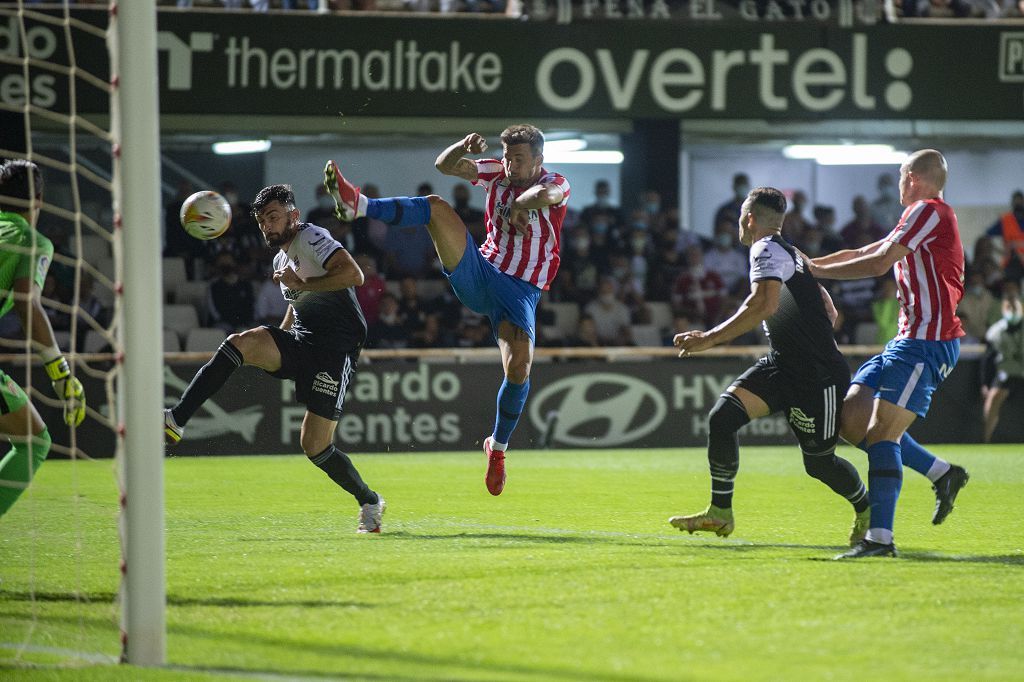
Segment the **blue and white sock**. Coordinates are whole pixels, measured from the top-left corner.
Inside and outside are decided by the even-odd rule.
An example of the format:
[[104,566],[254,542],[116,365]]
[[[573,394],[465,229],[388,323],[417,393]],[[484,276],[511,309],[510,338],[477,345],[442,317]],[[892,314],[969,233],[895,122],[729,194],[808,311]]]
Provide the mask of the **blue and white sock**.
[[892,544],[895,510],[902,484],[902,465],[900,444],[890,441],[880,441],[867,448],[869,464],[869,494],[871,509],[870,528],[867,535],[868,540],[884,544]]
[[407,226],[425,225],[430,222],[431,212],[429,201],[426,197],[394,197],[379,199],[366,198],[366,206],[364,211],[362,207],[362,199],[366,197],[360,196],[360,208],[364,213],[366,217],[380,220],[389,225],[402,227]]
[[499,389],[497,399],[497,413],[492,438],[492,447],[501,450],[506,449],[511,435],[518,422],[524,407],[529,391],[530,383],[529,378],[522,384],[516,384],[511,382],[506,378]]

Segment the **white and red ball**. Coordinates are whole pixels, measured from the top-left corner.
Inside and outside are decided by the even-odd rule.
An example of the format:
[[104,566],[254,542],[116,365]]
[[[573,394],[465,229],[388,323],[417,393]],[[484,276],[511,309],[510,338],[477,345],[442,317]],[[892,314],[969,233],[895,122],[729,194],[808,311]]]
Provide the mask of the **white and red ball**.
[[224,197],[216,192],[207,190],[197,192],[188,197],[183,203],[180,210],[180,221],[182,226],[189,235],[200,240],[210,240],[221,236],[231,225],[232,213],[230,205]]

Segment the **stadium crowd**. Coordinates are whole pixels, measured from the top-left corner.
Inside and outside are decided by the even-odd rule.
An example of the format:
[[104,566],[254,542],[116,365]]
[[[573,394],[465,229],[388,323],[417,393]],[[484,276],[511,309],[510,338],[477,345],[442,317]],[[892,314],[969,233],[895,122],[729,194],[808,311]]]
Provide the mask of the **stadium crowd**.
[[[594,189],[595,203],[568,212],[562,231],[560,269],[539,310],[538,343],[543,346],[631,346],[670,345],[673,333],[694,328],[707,328],[721,321],[748,293],[748,258],[736,235],[739,207],[751,184],[746,173],[734,175],[731,195],[718,207],[709,237],[681,228],[677,208],[663,205],[657,192],[645,191],[630,209],[612,205],[610,184],[599,180]],[[326,228],[354,254],[367,276],[357,293],[370,327],[369,348],[475,347],[492,345],[488,321],[462,307],[446,284],[426,228],[395,228],[365,217],[346,224],[334,217],[332,200],[319,188],[317,205],[304,212],[303,219]],[[231,332],[259,322],[278,323],[284,314],[284,305],[276,286],[269,280],[270,262],[251,214],[231,182],[218,188],[233,206],[234,224],[225,236],[206,243],[188,237],[178,226],[178,205],[194,189],[184,182],[166,208],[166,258],[180,259],[189,279],[209,282],[198,312],[201,323]],[[1024,226],[1024,195],[1015,192],[1011,208],[974,245],[960,310],[970,342],[982,342],[990,326],[1000,319],[1006,281],[1016,286],[1024,275],[1024,230],[1013,225]],[[901,214],[894,175],[881,174],[874,197],[855,196],[851,200],[852,220],[837,226],[834,206],[809,206],[805,192],[793,191],[783,235],[811,257],[866,244],[883,237]],[[880,344],[895,336],[898,309],[892,276],[875,279],[827,282],[840,315],[835,327],[839,343]],[[482,211],[470,205],[470,186],[457,184],[450,201],[479,245],[485,234]],[[413,194],[430,195],[433,187],[423,182]],[[760,343],[763,339],[751,334],[735,343]],[[371,182],[363,188],[370,198],[380,194]],[[167,291],[167,302],[175,302],[175,291]]]
[[[537,8],[523,0],[157,0],[157,6],[183,9],[202,8],[206,9],[247,10],[262,12],[274,10],[340,11],[384,11],[458,13],[502,13],[515,17],[526,17]],[[901,18],[976,18],[995,19],[1024,17],[1024,0],[886,0],[875,4],[873,15],[880,21],[895,21]],[[757,17],[782,18],[803,17],[809,14],[805,8],[798,12],[793,8],[796,3],[780,0],[719,0],[715,5],[718,11],[730,16],[745,16],[752,13]],[[609,16],[621,17],[629,12],[628,3],[620,2],[621,7],[609,10],[611,4],[601,3],[602,11],[610,12]],[[110,0],[68,0],[70,4],[87,5],[107,4]],[[581,11],[582,2],[576,0],[574,12],[587,17],[594,7]],[[683,2],[667,2],[668,12],[675,12]],[[26,4],[43,4],[53,0],[26,0]],[[553,13],[541,10],[542,18]]]

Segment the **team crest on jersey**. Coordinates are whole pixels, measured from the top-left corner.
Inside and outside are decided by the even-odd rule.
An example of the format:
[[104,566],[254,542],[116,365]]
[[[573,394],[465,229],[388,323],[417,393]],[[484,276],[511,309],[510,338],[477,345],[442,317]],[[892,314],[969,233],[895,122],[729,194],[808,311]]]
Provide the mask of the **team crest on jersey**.
[[50,258],[44,255],[39,256],[37,264],[37,274],[39,279],[45,279],[50,263]]
[[790,410],[788,420],[793,427],[805,433],[813,433],[815,430],[815,421],[813,417],[808,417],[799,407],[792,407]]
[[318,392],[323,393],[332,397],[337,397],[340,382],[334,379],[326,372],[319,372],[314,376],[312,384],[312,390]]

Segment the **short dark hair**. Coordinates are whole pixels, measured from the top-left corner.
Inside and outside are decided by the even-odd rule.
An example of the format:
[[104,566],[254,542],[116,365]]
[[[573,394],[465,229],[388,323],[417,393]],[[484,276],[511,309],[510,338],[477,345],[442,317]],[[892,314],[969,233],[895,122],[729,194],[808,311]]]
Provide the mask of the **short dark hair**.
[[785,215],[787,208],[787,202],[784,194],[778,189],[771,187],[757,187],[749,192],[750,206],[752,211],[758,207],[781,215]]
[[506,147],[519,144],[529,144],[532,152],[533,156],[538,156],[543,153],[544,139],[543,133],[539,129],[532,125],[528,124],[516,124],[508,127],[502,132],[500,138],[502,143]]
[[[39,167],[33,162],[22,159],[12,159],[0,165],[0,210],[22,213],[28,210],[28,202],[32,199],[41,200],[43,193],[43,179]],[[9,201],[9,199],[20,200],[19,204]]]
[[291,185],[285,184],[276,184],[262,188],[254,200],[252,206],[252,211],[254,215],[258,215],[268,204],[276,201],[286,206],[295,206],[295,196]]

